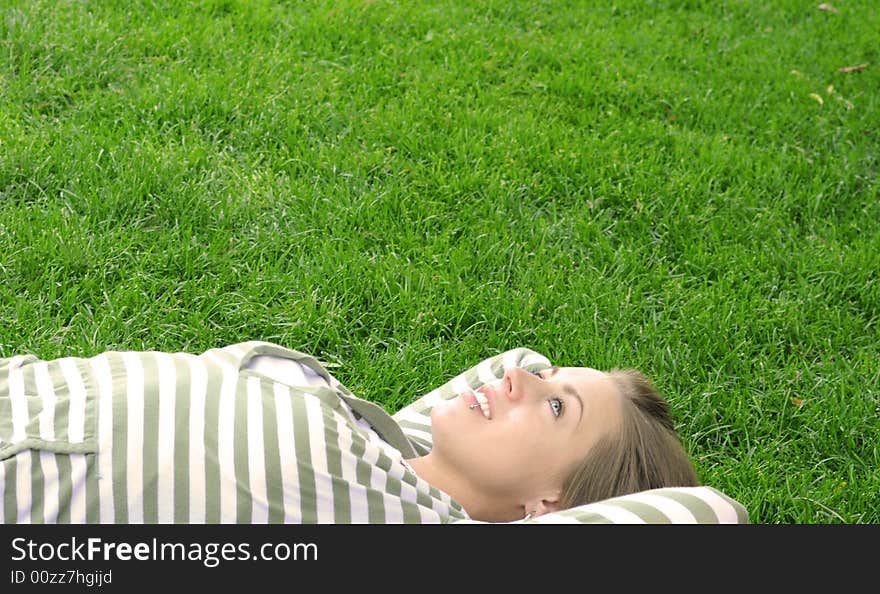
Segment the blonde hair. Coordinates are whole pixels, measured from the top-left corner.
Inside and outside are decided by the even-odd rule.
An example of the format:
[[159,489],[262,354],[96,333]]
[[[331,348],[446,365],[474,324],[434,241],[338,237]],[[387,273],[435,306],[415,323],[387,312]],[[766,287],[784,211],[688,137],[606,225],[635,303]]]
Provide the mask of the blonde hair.
[[564,481],[560,507],[564,509],[644,490],[663,487],[698,486],[699,482],[689,457],[678,438],[668,405],[647,377],[637,370],[615,368],[608,372],[622,396],[622,422],[618,431],[611,432],[599,440],[582,460],[576,470]]

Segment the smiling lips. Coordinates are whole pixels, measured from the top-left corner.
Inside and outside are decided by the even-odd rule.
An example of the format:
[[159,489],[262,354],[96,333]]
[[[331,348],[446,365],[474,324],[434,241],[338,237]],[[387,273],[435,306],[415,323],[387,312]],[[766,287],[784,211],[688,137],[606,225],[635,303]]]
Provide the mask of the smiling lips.
[[487,397],[480,392],[476,391],[474,392],[478,404],[484,417],[488,420],[491,420],[491,413]]
[[501,378],[485,384],[477,390],[472,391],[476,400],[476,404],[469,405],[473,410],[478,404],[484,417],[488,420],[492,420],[492,410],[490,406],[490,400],[485,393],[489,389],[494,397],[500,393],[500,388],[504,380]]

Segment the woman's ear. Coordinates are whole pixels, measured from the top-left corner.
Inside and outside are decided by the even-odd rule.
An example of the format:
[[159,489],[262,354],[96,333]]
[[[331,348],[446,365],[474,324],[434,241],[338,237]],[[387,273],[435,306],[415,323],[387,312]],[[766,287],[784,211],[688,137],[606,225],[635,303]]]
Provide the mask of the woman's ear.
[[532,513],[531,517],[537,517],[543,514],[557,512],[559,508],[560,493],[552,493],[549,497],[532,499],[528,501],[525,506],[526,513]]

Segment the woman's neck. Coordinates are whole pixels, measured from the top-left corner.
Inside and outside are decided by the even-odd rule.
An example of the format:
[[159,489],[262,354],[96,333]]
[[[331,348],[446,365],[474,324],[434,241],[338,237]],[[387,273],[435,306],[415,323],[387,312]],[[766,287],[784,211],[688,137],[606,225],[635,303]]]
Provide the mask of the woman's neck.
[[504,522],[519,518],[518,511],[505,514],[503,508],[511,506],[503,506],[501,498],[487,497],[480,492],[474,485],[441,458],[432,452],[424,456],[405,460],[414,470],[418,476],[440,490],[446,493],[462,506],[469,517],[475,520],[494,522]]

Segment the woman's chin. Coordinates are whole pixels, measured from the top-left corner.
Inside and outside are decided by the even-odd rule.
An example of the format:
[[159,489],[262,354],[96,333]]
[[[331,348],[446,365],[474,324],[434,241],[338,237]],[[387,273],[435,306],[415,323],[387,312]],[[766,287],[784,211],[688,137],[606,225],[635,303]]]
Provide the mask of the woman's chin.
[[431,421],[432,431],[436,423],[444,423],[449,418],[455,416],[459,404],[460,397],[456,397],[437,404],[432,408],[431,415]]
[[[431,430],[435,443],[438,436],[448,435],[452,436],[457,435],[461,436],[462,431],[470,431],[472,428],[468,418],[475,411],[469,410],[466,404],[460,397],[457,397],[438,404],[431,410]],[[471,429],[465,429],[466,426]]]

